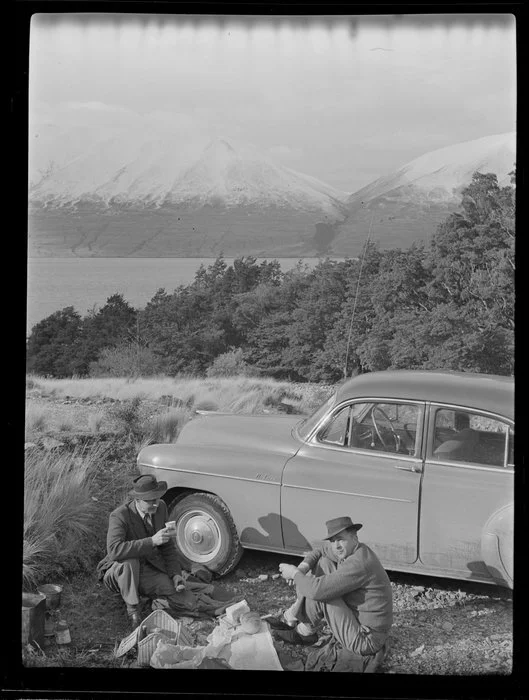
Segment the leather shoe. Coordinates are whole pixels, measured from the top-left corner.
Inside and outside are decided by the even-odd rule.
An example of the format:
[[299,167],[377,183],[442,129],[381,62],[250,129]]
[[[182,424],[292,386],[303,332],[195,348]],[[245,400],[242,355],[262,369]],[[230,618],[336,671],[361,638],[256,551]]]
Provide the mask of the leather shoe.
[[288,624],[283,616],[278,617],[276,616],[270,616],[272,617],[267,617],[263,620],[268,623],[272,629],[277,630],[290,630],[294,628],[294,626]]
[[295,628],[291,628],[288,630],[278,630],[274,631],[274,636],[284,642],[292,644],[297,644],[305,646],[309,646],[315,644],[318,640],[318,635],[314,633],[310,635],[300,635]]
[[138,612],[134,612],[129,615],[130,622],[132,630],[133,629],[135,629],[141,624],[142,620],[140,615]]

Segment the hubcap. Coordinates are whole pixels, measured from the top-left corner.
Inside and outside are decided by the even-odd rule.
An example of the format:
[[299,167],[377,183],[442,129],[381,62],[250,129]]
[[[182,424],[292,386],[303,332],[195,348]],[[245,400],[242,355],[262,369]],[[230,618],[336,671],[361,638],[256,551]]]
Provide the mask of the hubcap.
[[192,561],[197,562],[203,562],[210,561],[219,551],[221,544],[221,533],[215,520],[207,512],[200,510],[193,510],[183,515],[177,523],[177,541],[180,548],[185,556]]

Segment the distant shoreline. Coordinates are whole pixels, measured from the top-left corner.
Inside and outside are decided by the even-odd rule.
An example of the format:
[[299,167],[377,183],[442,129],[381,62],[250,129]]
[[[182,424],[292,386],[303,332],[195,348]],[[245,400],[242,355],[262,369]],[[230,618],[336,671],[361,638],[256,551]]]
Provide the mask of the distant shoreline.
[[[218,256],[192,256],[167,254],[163,256],[103,256],[73,255],[49,255],[27,256],[27,260],[56,260],[79,259],[88,260],[93,259],[101,260],[106,259],[139,260],[143,259],[152,260],[157,259],[164,260],[169,259],[202,260],[216,260]],[[317,259],[324,260],[330,259],[340,261],[358,258],[340,255],[261,255],[249,253],[240,254],[242,255],[234,256],[222,256],[223,259],[227,261],[236,259],[242,257],[254,257],[258,260],[271,260],[290,259],[313,260]]]

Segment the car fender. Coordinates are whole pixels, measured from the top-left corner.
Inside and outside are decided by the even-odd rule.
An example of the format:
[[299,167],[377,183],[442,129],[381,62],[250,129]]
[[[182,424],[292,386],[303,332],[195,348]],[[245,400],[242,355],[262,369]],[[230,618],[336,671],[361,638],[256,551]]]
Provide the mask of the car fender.
[[496,511],[488,520],[482,530],[481,545],[481,551],[483,559],[493,579],[499,584],[512,588],[513,584],[513,538],[514,504],[510,503]]
[[271,454],[209,446],[199,447],[175,444],[169,445],[151,445],[142,449],[138,457],[138,466],[141,473],[153,473],[158,480],[166,481],[168,485],[168,501],[186,491],[201,491],[213,494],[222,499],[230,511],[243,546],[262,544],[275,548],[283,546],[280,522],[280,494],[282,470],[290,455],[283,452]]

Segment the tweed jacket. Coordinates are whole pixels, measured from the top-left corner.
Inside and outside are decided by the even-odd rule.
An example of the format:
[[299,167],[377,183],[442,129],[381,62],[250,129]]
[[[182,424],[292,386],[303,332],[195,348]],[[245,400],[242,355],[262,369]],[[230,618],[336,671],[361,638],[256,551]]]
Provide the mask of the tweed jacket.
[[377,632],[387,632],[391,627],[393,618],[392,603],[392,591],[389,579],[376,554],[365,544],[359,543],[353,553],[341,561],[337,560],[328,541],[313,544],[313,550],[307,554],[303,561],[313,568],[321,557],[326,557],[338,565],[335,572],[318,576],[307,576],[301,572],[295,574],[294,579],[298,595],[318,601],[327,602],[341,597],[355,613],[360,623]]
[[[107,555],[98,565],[97,570],[100,576],[115,562],[120,562],[128,559],[137,558],[144,562],[148,562],[154,568],[172,577],[176,574],[181,575],[182,569],[174,542],[170,541],[157,547],[153,544],[152,537],[148,533],[143,520],[136,508],[135,501],[131,500],[115,509],[109,516],[109,525],[107,535]],[[163,528],[167,519],[167,505],[161,500],[153,519],[154,531],[157,532]]]

